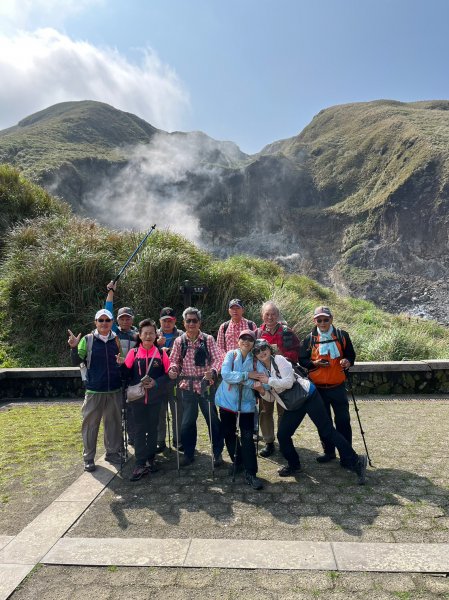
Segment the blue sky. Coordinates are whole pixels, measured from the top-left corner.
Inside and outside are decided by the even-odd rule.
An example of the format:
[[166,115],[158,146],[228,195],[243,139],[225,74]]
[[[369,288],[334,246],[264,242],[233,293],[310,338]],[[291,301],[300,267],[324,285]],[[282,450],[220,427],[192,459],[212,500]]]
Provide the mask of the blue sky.
[[146,0],[2,0],[0,11],[0,80],[8,84],[0,87],[0,129],[15,124],[20,118],[62,100],[97,99],[137,114],[157,127],[170,130],[200,130],[215,138],[235,141],[244,152],[254,153],[270,142],[299,133],[321,109],[338,104],[386,98],[404,101],[449,98],[448,60],[449,56],[449,1],[438,0]]

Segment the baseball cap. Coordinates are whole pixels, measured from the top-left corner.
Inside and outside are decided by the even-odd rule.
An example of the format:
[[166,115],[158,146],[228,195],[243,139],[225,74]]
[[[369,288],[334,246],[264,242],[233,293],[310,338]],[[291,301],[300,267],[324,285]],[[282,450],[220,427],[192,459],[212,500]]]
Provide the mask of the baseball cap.
[[255,331],[250,330],[248,329],[244,329],[246,330],[242,330],[242,331],[239,335],[239,339],[243,337],[244,336],[250,336],[254,341],[255,343],[256,339],[256,336]]
[[135,316],[133,310],[129,307],[123,307],[119,309],[117,313],[117,318],[124,315],[128,316],[133,317]]
[[229,303],[229,308],[231,308],[233,306],[238,306],[242,308],[244,308],[244,303],[239,299],[232,299]]
[[314,318],[318,317],[319,316],[326,316],[331,318],[333,316],[329,307],[325,306],[318,306],[314,311]]
[[100,316],[104,315],[108,317],[108,318],[112,320],[113,319],[113,315],[112,314],[109,310],[105,309],[101,309],[97,311],[95,315],[95,320],[97,320]]
[[174,309],[170,307],[165,307],[161,309],[160,314],[160,319],[164,319],[171,318],[175,319],[176,317]]

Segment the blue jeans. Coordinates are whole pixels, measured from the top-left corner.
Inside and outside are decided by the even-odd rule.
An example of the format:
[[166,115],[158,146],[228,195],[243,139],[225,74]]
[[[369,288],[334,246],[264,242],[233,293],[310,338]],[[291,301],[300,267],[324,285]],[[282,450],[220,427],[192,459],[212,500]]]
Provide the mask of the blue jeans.
[[[205,397],[195,392],[187,390],[182,390],[182,397],[183,413],[181,429],[181,442],[184,448],[184,453],[186,457],[193,458],[197,440],[197,427],[198,407],[199,407],[208,426],[210,437],[212,429],[212,442],[214,457],[218,457],[222,453],[224,445],[222,430],[216,407],[213,400],[213,394],[209,397]],[[211,424],[211,428],[209,424],[209,406],[210,404]]]

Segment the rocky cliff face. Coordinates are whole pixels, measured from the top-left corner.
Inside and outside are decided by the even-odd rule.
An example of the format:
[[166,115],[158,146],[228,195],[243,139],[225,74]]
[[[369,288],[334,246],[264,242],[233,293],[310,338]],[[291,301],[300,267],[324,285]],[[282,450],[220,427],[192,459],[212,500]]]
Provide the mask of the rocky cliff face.
[[275,258],[289,270],[298,270],[351,295],[371,299],[386,309],[433,317],[448,324],[449,211],[449,101],[439,101],[403,104],[392,100],[333,107],[320,112],[299,136],[272,143],[255,156],[246,156],[231,142],[218,142],[201,133],[167,133],[156,130],[142,120],[99,103],[65,103],[29,117],[15,127],[0,133],[0,160],[11,162],[81,211],[113,226],[142,226],[160,212],[165,223],[185,225],[186,233],[221,256],[237,252]]

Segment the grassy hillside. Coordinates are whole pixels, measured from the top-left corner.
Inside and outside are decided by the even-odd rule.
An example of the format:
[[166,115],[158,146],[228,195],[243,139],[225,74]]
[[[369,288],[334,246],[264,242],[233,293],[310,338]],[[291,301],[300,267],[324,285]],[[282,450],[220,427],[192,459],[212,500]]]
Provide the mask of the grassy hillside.
[[[157,318],[161,306],[172,305],[180,315],[182,308],[179,284],[186,279],[209,286],[208,295],[195,303],[204,310],[204,330],[215,334],[220,323],[227,318],[227,303],[230,297],[240,297],[247,301],[247,314],[259,323],[259,307],[264,300],[272,298],[279,304],[287,320],[302,337],[310,329],[312,309],[318,304],[330,304],[334,310],[336,323],[351,332],[360,360],[417,359],[445,357],[449,341],[449,331],[433,323],[393,316],[376,309],[372,303],[339,296],[306,277],[286,274],[281,267],[270,261],[238,256],[221,261],[202,251],[183,238],[161,230],[150,236],[147,245],[122,279],[116,295],[116,307],[125,304],[135,307],[139,318],[150,316]],[[42,215],[37,210],[41,196],[37,192],[30,216],[35,217],[15,226],[7,235],[4,257],[0,272],[0,366],[45,366],[69,364],[66,340],[68,327],[77,333],[90,331],[94,313],[104,302],[106,285],[138,243],[141,234],[112,232],[89,220],[73,216],[68,207],[53,199],[53,209]],[[15,202],[30,191],[29,184],[9,169],[10,181],[18,181]],[[6,168],[3,176],[8,180]]]

